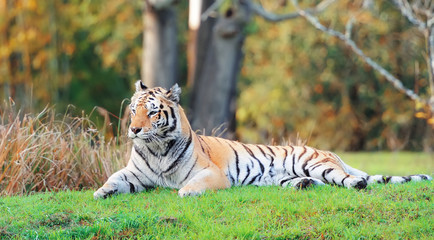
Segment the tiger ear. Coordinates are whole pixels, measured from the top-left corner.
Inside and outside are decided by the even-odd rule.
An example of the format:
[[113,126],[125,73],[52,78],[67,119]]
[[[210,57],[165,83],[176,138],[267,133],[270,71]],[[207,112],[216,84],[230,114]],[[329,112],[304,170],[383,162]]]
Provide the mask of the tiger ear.
[[166,93],[166,97],[170,100],[176,103],[179,103],[181,91],[181,88],[177,85],[179,84],[174,84]]
[[141,80],[139,80],[135,83],[136,91],[136,92],[143,91],[147,89],[147,88],[143,83]]

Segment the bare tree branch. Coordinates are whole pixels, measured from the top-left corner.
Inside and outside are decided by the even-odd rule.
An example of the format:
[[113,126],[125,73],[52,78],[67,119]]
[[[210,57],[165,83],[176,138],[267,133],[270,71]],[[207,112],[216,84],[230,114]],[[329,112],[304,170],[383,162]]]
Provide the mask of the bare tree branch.
[[207,18],[211,17],[215,17],[216,15],[216,10],[223,4],[224,0],[217,0],[206,10],[205,10],[201,16],[201,21],[205,21]]
[[[254,3],[250,1],[246,1],[249,6],[253,12],[262,17],[267,21],[276,22],[292,19],[294,19],[300,17],[300,13],[298,12],[289,13],[280,15],[272,13],[266,10],[262,7],[262,5]],[[311,14],[316,14],[325,10],[329,5],[335,1],[336,0],[324,0],[317,5],[313,8],[306,9],[303,11],[308,12]]]
[[404,16],[420,30],[425,36],[427,52],[427,64],[429,77],[429,81],[431,93],[430,103],[432,112],[434,112],[434,2],[431,0],[415,0],[410,3],[410,0],[393,0],[394,3],[400,11],[403,16]]
[[404,0],[392,0],[401,12],[401,14],[407,18],[411,23],[417,26],[420,30],[426,29],[426,24],[414,14],[412,6],[410,5],[408,1]]
[[[356,45],[354,41],[347,37],[342,33],[330,28],[328,28],[321,24],[318,19],[309,13],[301,9],[298,4],[298,0],[290,0],[295,7],[301,16],[305,17],[313,26],[322,31],[341,40],[348,46],[365,62],[377,71],[383,76],[397,89],[402,92],[414,101],[420,102],[429,105],[429,102],[424,99],[420,97],[412,90],[405,87],[402,82],[381,66],[369,57]],[[433,106],[430,107],[433,108]]]

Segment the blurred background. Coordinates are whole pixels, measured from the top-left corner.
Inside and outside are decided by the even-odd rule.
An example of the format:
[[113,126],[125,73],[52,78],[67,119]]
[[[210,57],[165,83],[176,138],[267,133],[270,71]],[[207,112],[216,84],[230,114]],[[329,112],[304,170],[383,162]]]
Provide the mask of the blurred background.
[[[340,40],[317,29],[297,13],[291,1],[219,0],[197,0],[183,1],[161,0],[18,0],[14,1],[0,0],[0,100],[14,104],[23,113],[40,111],[48,105],[55,107],[57,113],[72,111],[88,114],[99,128],[110,128],[106,133],[109,137],[119,134],[119,119],[124,118],[128,99],[132,95],[135,81],[141,78],[146,85],[169,87],[177,83],[183,88],[182,103],[194,127],[209,135],[214,131],[223,136],[251,143],[281,143],[300,138],[316,148],[344,151],[381,150],[396,150],[433,151],[434,137],[432,114],[419,102],[413,101],[387,81],[385,77],[369,66]],[[426,34],[402,14],[395,1],[354,0],[322,1],[307,0],[300,3],[300,8],[307,9],[324,25],[346,34],[369,56],[422,98],[428,98],[430,94],[430,80]],[[426,7],[432,13],[434,3]]]

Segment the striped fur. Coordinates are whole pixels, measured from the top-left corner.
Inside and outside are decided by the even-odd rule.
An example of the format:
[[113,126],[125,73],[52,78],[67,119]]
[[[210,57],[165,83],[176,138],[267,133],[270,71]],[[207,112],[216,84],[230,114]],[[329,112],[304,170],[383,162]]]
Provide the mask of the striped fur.
[[136,92],[132,98],[131,109],[131,123],[128,135],[134,142],[131,157],[126,167],[110,176],[106,183],[94,193],[94,198],[105,198],[111,194],[137,192],[158,186],[180,189],[178,193],[182,196],[200,194],[209,189],[221,189],[241,185],[277,185],[304,188],[311,185],[333,184],[350,188],[356,188],[361,189],[372,183],[401,183],[412,181],[431,180],[430,176],[421,174],[403,177],[399,176],[384,176],[378,175],[372,176],[346,165],[336,154],[306,146],[274,146],[245,144],[220,138],[198,135],[192,130],[183,110],[178,104],[179,100],[180,88],[176,85],[168,91],[162,88],[147,89],[139,80],[136,84]]

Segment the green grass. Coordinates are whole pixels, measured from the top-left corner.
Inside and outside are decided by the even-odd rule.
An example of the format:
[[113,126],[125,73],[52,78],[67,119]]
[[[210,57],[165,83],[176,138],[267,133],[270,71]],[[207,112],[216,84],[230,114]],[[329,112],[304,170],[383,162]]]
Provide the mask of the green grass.
[[434,171],[434,153],[414,152],[359,152],[357,153],[337,153],[343,161],[351,166],[366,172],[371,175],[379,174],[384,175],[409,175],[418,173],[419,174],[426,174],[433,175]]
[[[0,197],[0,238],[56,239],[85,238],[107,239],[114,238],[165,239],[260,239],[268,238],[287,239],[309,239],[314,238],[337,239],[434,239],[434,189],[433,182],[420,182],[400,185],[373,185],[362,191],[331,186],[323,186],[300,191],[288,188],[274,187],[239,187],[213,192],[197,197],[179,198],[175,190],[167,189],[158,189],[143,193],[120,195],[104,200],[93,200],[92,191],[77,192],[73,191],[41,193],[23,197]],[[379,153],[381,154],[364,153],[360,154],[343,154],[345,159],[364,159],[367,168],[373,171],[388,170],[390,174],[398,174],[402,169],[395,164],[381,170],[382,163],[395,154]],[[405,164],[413,173],[413,161],[417,154],[405,153],[398,165]],[[425,161],[425,165],[431,164],[431,155],[426,155],[419,161]],[[426,167],[421,173],[429,173],[433,170]],[[370,164],[378,166],[376,170]]]

